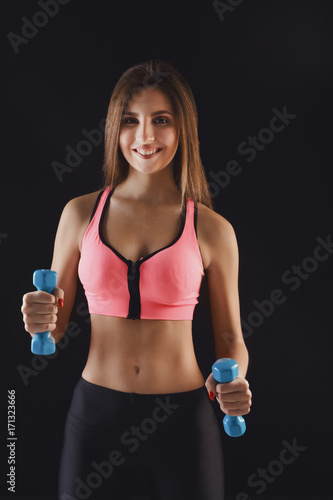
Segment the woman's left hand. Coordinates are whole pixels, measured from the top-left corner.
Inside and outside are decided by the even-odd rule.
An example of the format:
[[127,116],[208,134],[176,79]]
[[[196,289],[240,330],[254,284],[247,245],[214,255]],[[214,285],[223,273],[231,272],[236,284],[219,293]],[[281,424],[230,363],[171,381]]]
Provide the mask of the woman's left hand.
[[213,378],[213,374],[211,372],[205,383],[209,396],[213,400],[215,396],[218,402],[219,402],[220,408],[223,412],[231,416],[239,416],[248,414],[250,411],[250,407],[252,403],[252,394],[249,388],[249,384],[247,380],[239,376],[230,383],[219,383]]

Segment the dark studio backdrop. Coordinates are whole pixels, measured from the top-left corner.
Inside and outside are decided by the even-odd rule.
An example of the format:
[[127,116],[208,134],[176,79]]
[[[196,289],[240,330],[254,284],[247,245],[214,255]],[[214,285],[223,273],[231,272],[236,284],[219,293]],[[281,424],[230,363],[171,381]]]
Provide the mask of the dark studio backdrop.
[[[332,435],[330,418],[332,341],[331,290],[333,253],[331,136],[332,109],[329,105],[332,83],[332,9],[330,1],[210,1],[126,2],[33,0],[6,2],[6,12],[2,17],[2,76],[3,88],[0,245],[1,287],[1,498],[55,500],[64,422],[74,388],[87,359],[90,330],[85,298],[80,284],[68,334],[54,357],[34,356],[30,351],[30,335],[25,331],[20,310],[23,294],[34,289],[31,276],[35,269],[50,268],[54,239],[61,211],[69,199],[101,188],[103,151],[102,130],[112,89],[123,72],[132,65],[154,57],[170,61],[182,72],[192,88],[198,108],[200,152],[213,197],[214,209],[232,223],[238,240],[240,262],[239,287],[243,332],[251,361],[247,375],[253,395],[252,411],[246,416],[247,430],[243,438],[233,439],[223,434],[227,500],[292,499],[322,499],[331,497],[329,450]],[[200,369],[206,378],[215,359],[207,283],[204,277],[193,324],[194,341]],[[15,447],[8,447],[7,415],[8,391],[15,391],[16,412]],[[15,458],[15,493],[8,492],[9,485],[9,457]],[[139,477],[138,498],[144,498],[145,480]],[[214,406],[222,424],[223,415],[215,401]]]

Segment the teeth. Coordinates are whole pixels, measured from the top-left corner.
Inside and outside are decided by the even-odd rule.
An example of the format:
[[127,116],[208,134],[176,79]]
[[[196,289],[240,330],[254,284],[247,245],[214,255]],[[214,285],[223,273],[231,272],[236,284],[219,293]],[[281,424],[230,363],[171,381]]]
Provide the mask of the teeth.
[[158,147],[157,149],[149,150],[150,151],[139,149],[137,149],[138,152],[143,155],[149,155],[153,154],[158,151]]

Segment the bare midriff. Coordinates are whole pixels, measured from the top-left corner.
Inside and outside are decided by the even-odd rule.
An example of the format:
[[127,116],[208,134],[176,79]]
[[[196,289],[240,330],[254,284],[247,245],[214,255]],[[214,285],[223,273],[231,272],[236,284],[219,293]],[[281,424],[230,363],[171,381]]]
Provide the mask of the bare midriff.
[[204,386],[204,378],[198,366],[194,350],[192,335],[192,320],[160,320],[138,319],[134,320],[118,317],[111,317],[91,314],[91,340],[87,362],[81,376],[89,382],[120,391],[141,394],[161,394],[190,391]]

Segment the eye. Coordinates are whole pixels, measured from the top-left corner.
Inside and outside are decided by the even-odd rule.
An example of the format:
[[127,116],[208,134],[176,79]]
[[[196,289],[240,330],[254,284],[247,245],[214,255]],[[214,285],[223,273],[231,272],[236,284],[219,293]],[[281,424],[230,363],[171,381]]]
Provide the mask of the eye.
[[131,124],[127,122],[130,120],[136,120],[133,118],[125,118],[121,121],[126,124]]
[[164,120],[164,123],[168,123],[168,120],[167,119],[163,117],[160,117],[155,120]]
[[[130,125],[134,124],[137,120],[134,118],[124,118],[122,121],[122,123]],[[165,120],[164,121],[163,123],[159,123],[157,124],[163,125],[169,122],[169,120],[167,118],[163,117],[159,117],[155,119],[154,122],[157,122],[161,120]]]

